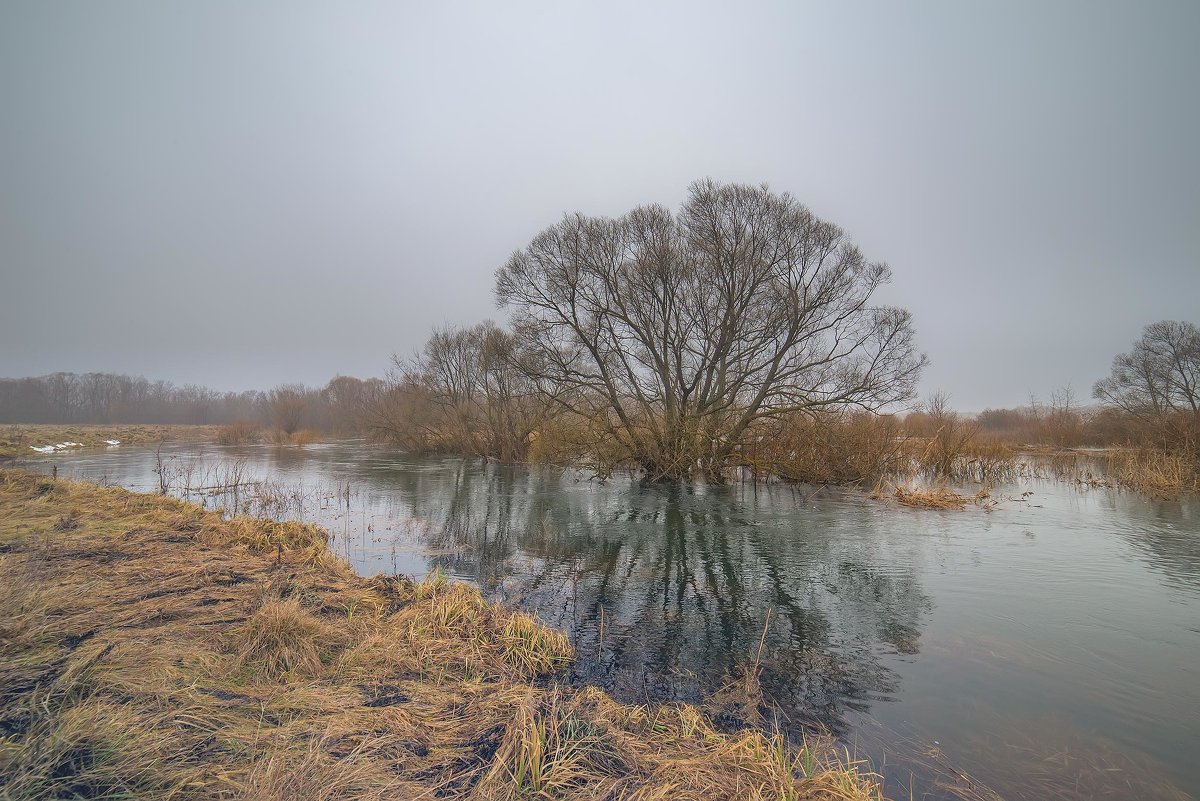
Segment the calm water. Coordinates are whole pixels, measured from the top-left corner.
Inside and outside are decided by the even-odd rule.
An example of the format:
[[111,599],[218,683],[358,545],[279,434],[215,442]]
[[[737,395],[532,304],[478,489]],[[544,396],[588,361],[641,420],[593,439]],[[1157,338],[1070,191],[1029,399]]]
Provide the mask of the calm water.
[[[598,483],[571,472],[412,456],[351,443],[294,449],[179,446],[162,451],[173,492],[220,483],[232,472],[268,482],[261,491],[190,495],[210,506],[237,504],[249,511],[318,521],[334,532],[334,546],[361,571],[423,575],[435,566],[567,632],[577,648],[576,678],[597,683],[627,701],[678,699],[699,702],[755,657],[767,618],[762,683],[782,727],[819,722],[884,773],[893,797],[986,798],[959,771],[1009,799],[1072,798],[1200,798],[1200,505],[1036,480],[997,489],[1010,498],[991,512],[911,510],[864,498],[860,493],[776,485],[715,487],[643,486],[627,478]],[[154,449],[121,447],[32,461],[33,467],[142,490],[158,488]]]

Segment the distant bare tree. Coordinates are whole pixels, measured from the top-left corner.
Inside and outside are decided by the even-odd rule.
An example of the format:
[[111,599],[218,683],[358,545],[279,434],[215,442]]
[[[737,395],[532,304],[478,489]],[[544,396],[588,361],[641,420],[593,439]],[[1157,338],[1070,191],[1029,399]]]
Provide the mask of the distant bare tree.
[[308,404],[307,391],[304,386],[297,384],[285,384],[277,387],[267,393],[264,400],[267,413],[272,425],[290,436],[303,426]]
[[1190,322],[1162,321],[1147,326],[1131,350],[1114,357],[1111,375],[1095,384],[1094,397],[1140,417],[1157,417],[1174,412],[1189,413],[1194,420],[1200,420],[1200,330]]
[[979,422],[964,417],[952,409],[948,393],[939,391],[934,393],[924,407],[925,423],[932,432],[921,461],[924,467],[941,476],[950,476],[956,462],[966,451],[978,433]]
[[536,373],[531,361],[535,356],[523,348],[515,336],[489,322],[475,328],[478,338],[479,377],[482,390],[481,410],[489,436],[492,453],[505,461],[525,459],[531,436],[553,412],[554,392],[539,392],[539,387],[530,377]]
[[540,392],[530,376],[534,371],[525,362],[527,355],[519,350],[515,336],[488,321],[468,328],[447,327],[434,332],[416,359],[395,358],[392,388],[380,395],[373,408],[369,428],[375,433],[412,449],[457,451],[513,461],[525,459],[531,436],[551,410],[552,394]]
[[328,419],[327,424],[333,431],[343,434],[357,434],[362,430],[367,408],[379,390],[381,382],[377,379],[362,380],[354,377],[339,375],[332,378],[321,392],[325,413]]
[[388,376],[369,397],[363,407],[360,422],[361,431],[371,439],[388,441],[410,451],[421,452],[431,450],[429,433],[432,429],[425,419],[430,415],[432,407],[424,390],[412,382],[405,369],[393,369]]
[[1070,383],[1052,391],[1050,402],[1041,415],[1040,425],[1043,441],[1061,447],[1072,447],[1081,444],[1084,434],[1084,417],[1076,401],[1076,396]]
[[789,195],[772,193],[766,186],[722,185],[710,180],[694,183],[677,214],[661,206],[640,207],[617,219],[572,215],[538,235],[497,272],[497,300],[513,310],[516,333],[537,355],[532,378],[554,388],[563,406],[602,427],[652,479],[699,474],[716,479],[754,421],[821,409],[856,407],[871,410],[910,398],[925,358],[914,350],[911,317],[906,310],[871,304],[876,290],[891,277],[886,264],[867,261],[841,228],[820,219]]
[[406,367],[412,381],[427,390],[428,396],[442,413],[435,423],[439,436],[452,442],[457,449],[467,453],[486,453],[487,446],[475,437],[473,421],[478,417],[478,407],[482,400],[482,362],[480,356],[482,331],[447,327],[433,332],[419,357]]
[[48,376],[13,379],[0,378],[0,423],[178,423],[199,424],[231,421],[253,416],[262,404],[259,392],[222,393],[193,385],[178,387],[166,381],[151,382],[143,377],[97,373],[84,374],[57,373]]

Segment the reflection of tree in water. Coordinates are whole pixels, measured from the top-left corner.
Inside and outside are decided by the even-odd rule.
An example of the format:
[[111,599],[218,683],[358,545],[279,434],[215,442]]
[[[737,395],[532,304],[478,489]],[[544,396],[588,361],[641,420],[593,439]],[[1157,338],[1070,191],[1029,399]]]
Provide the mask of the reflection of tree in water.
[[495,597],[537,613],[544,621],[570,632],[576,648],[576,678],[597,683],[627,701],[683,700],[697,703],[720,687],[737,666],[754,660],[768,610],[772,613],[762,660],[762,685],[768,701],[792,721],[819,720],[836,731],[845,710],[894,693],[894,678],[880,660],[882,653],[916,653],[921,619],[930,604],[910,570],[880,552],[881,538],[868,508],[828,497],[808,502],[792,488],[705,488],[579,483],[568,475],[460,462],[445,471],[398,475],[395,480],[415,516],[430,520],[425,544],[444,554],[436,559],[443,571],[475,580]]
[[1200,594],[1200,538],[1195,534],[1200,520],[1200,502],[1191,497],[1168,499],[1149,499],[1111,493],[1102,500],[1109,509],[1120,509],[1120,525],[1114,528],[1115,534],[1133,546],[1151,569],[1162,575],[1167,586]]

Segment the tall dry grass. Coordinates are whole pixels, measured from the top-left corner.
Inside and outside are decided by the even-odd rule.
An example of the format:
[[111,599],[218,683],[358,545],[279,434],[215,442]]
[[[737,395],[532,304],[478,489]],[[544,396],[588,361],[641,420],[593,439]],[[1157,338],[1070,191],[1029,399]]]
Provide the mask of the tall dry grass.
[[744,462],[760,474],[777,476],[786,480],[818,484],[844,484],[868,481],[906,469],[909,463],[909,441],[896,417],[865,413],[829,414],[814,416],[795,416],[761,426],[753,431],[752,440],[740,450]]
[[1200,462],[1195,455],[1185,452],[1172,452],[1146,448],[1116,450],[1106,455],[1106,471],[1110,479],[1121,485],[1149,495],[1161,497],[1173,497],[1188,493],[1200,493]]
[[[1049,411],[990,410],[979,415],[984,433],[971,446],[976,453],[985,443],[998,454],[988,469],[999,480],[1031,472],[1035,477],[1049,477],[1089,486],[1120,486],[1151,495],[1168,496],[1200,492],[1200,419],[1187,412],[1140,416],[1114,408],[1089,411],[1051,407]],[[1002,449],[1016,455],[1020,449],[1020,443],[1041,445],[1034,464],[1019,465],[1013,457],[1000,454]],[[1070,447],[1085,444],[1103,447],[1102,469]]]
[[270,444],[278,446],[303,446],[320,441],[321,435],[313,429],[301,429],[291,432],[279,427],[275,427],[268,430],[265,435],[265,440]]
[[232,446],[252,444],[258,441],[261,435],[261,426],[250,420],[241,420],[221,427],[216,432],[215,439],[218,444]]

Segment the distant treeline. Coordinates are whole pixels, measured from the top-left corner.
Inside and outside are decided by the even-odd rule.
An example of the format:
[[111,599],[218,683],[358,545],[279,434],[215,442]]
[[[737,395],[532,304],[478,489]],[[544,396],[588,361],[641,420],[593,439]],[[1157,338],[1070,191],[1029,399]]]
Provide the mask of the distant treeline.
[[358,433],[359,410],[383,390],[384,383],[377,379],[364,380],[338,375],[322,388],[310,388],[297,384],[286,384],[267,391],[220,392],[192,384],[178,386],[170,382],[112,373],[56,373],[45,376],[0,380],[0,424],[224,424],[251,422],[292,433],[304,428],[345,433]]

